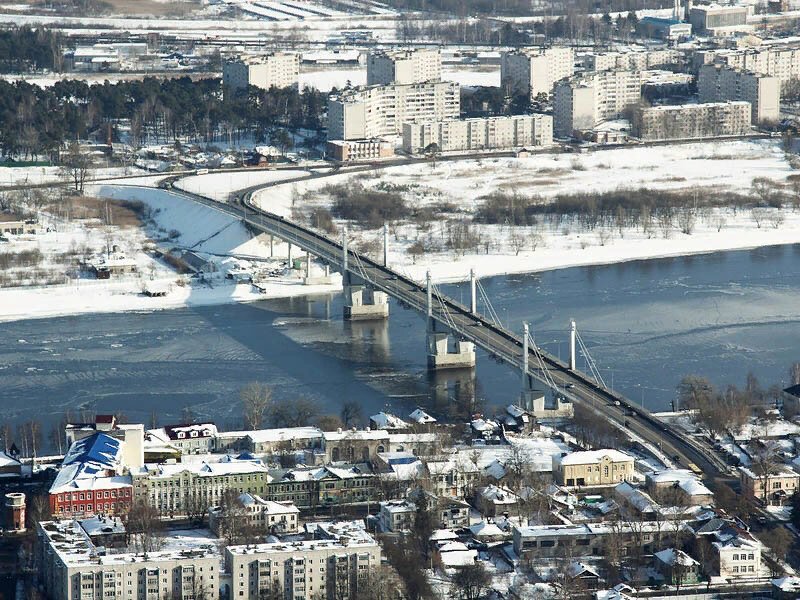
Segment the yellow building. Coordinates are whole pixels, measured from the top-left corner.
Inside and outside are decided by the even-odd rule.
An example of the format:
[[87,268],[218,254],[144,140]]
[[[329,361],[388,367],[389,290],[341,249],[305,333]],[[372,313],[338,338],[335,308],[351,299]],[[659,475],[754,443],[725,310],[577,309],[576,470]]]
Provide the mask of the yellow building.
[[617,484],[631,478],[634,472],[634,458],[620,451],[612,449],[594,450],[557,455],[553,457],[552,469],[554,481],[559,485],[570,486],[588,486]]

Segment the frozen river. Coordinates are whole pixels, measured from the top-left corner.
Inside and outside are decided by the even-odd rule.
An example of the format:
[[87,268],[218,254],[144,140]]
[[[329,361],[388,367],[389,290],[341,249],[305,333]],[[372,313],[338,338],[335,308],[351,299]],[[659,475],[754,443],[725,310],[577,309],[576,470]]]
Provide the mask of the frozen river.
[[[333,296],[143,313],[89,315],[0,324],[0,414],[7,422],[41,418],[48,426],[66,411],[124,412],[128,419],[149,423],[154,412],[161,423],[179,420],[184,406],[190,406],[197,417],[213,419],[225,427],[240,427],[238,392],[242,385],[253,380],[269,382],[277,398],[311,397],[328,413],[338,413],[343,400],[358,400],[367,416],[386,406],[403,414],[417,404],[429,406],[438,384],[427,375],[424,348],[424,322],[421,316],[393,305],[389,323],[363,324],[342,322],[341,297]],[[557,355],[566,356],[568,320],[574,317],[608,385],[653,409],[668,409],[677,383],[687,373],[705,374],[718,383],[741,383],[751,369],[765,385],[785,382],[789,364],[800,357],[800,246],[781,246],[762,249],[560,270],[532,275],[494,277],[483,282],[501,319],[517,331],[527,319],[538,343]],[[516,401],[519,378],[509,368],[478,355],[477,390],[491,405]],[[452,285],[442,288],[459,300],[464,298],[465,287]]]

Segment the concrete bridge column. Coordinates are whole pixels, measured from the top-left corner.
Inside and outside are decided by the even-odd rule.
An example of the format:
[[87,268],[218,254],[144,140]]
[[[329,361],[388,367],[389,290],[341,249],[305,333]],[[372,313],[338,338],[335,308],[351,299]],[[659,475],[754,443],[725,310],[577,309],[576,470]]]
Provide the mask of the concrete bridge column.
[[384,292],[373,290],[364,283],[360,283],[356,275],[352,274],[349,269],[349,261],[347,233],[345,229],[343,236],[342,244],[343,252],[342,262],[343,266],[342,274],[343,282],[344,306],[344,319],[354,321],[365,320],[386,319],[389,315],[388,295]]
[[432,318],[432,284],[429,270],[426,275],[427,297],[427,360],[429,369],[437,370],[442,369],[473,368],[476,364],[475,349],[474,343],[457,339],[439,323]]
[[543,391],[534,389],[533,379],[529,372],[529,326],[526,321],[523,325],[523,347],[521,377],[521,385],[520,404],[522,408],[535,414],[543,412],[545,408],[545,395]]

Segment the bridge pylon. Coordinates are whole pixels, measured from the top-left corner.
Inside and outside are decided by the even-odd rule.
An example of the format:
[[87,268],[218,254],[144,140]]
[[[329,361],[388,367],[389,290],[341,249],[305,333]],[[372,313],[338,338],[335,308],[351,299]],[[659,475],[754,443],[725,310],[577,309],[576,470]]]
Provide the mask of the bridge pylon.
[[343,233],[342,250],[342,279],[344,300],[343,315],[345,320],[358,321],[384,319],[388,318],[389,314],[388,294],[371,288],[349,270],[349,257],[347,233],[346,228]]
[[459,339],[453,335],[451,330],[437,321],[433,317],[433,303],[432,284],[430,270],[426,275],[427,303],[426,332],[427,354],[428,367],[432,370],[473,368],[476,363],[475,344],[472,342]]

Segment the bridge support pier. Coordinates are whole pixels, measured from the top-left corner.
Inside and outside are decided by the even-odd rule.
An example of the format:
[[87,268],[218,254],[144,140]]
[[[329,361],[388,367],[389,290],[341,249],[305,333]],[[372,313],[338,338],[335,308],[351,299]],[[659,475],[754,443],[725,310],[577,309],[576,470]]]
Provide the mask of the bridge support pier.
[[304,285],[331,285],[330,268],[327,264],[324,267],[324,271],[322,274],[318,273],[312,273],[311,268],[311,257],[310,253],[306,252],[306,256],[305,275],[303,281]]
[[427,360],[429,369],[435,370],[444,369],[453,369],[472,368],[476,365],[475,348],[474,343],[456,339],[449,330],[442,330],[443,326],[438,324],[432,317],[432,285],[430,271],[426,276],[428,313],[427,318]]
[[343,231],[342,246],[342,278],[344,301],[344,319],[353,321],[366,320],[386,319],[389,315],[388,295],[384,292],[374,290],[361,283],[358,283],[348,269],[349,256],[347,230]]

